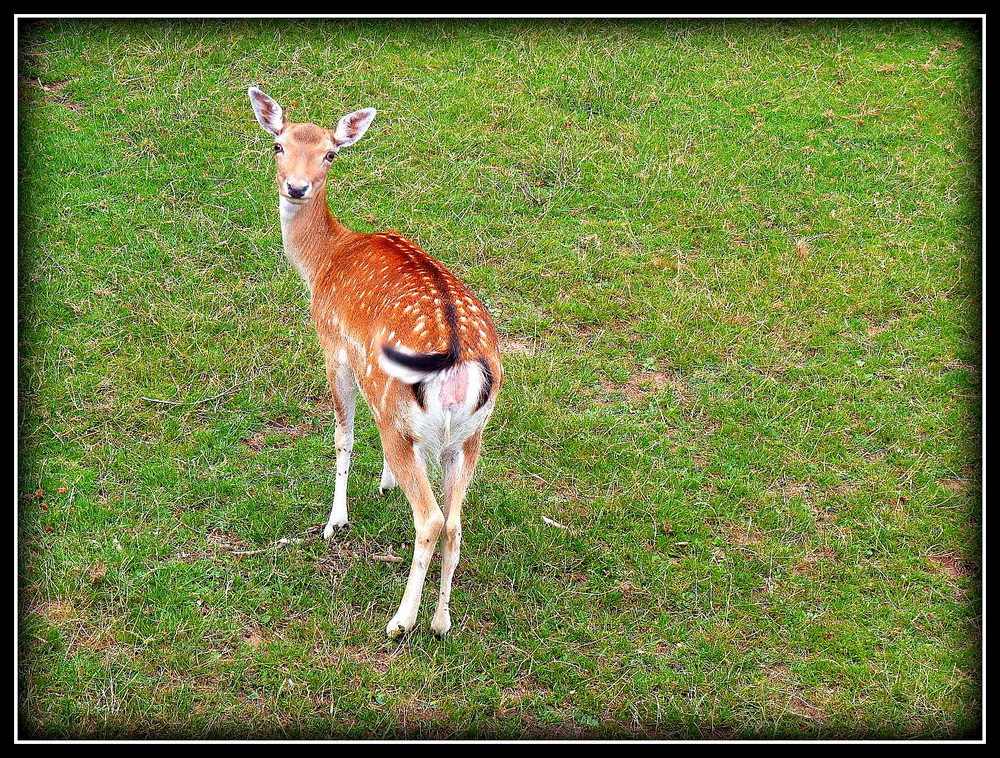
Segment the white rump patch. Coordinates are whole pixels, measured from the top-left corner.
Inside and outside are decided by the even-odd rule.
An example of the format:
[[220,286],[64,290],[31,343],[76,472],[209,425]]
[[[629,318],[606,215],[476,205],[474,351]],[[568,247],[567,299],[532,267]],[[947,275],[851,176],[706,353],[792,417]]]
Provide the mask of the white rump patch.
[[[417,441],[429,460],[438,461],[443,452],[460,450],[465,441],[484,426],[493,409],[493,401],[488,401],[482,408],[474,409],[486,379],[480,365],[477,361],[469,361],[431,375],[424,384],[425,408],[420,408],[415,401],[411,406],[410,428],[416,433]],[[467,373],[467,382],[464,389],[464,397],[453,396],[454,387],[449,387],[449,374],[458,369]]]

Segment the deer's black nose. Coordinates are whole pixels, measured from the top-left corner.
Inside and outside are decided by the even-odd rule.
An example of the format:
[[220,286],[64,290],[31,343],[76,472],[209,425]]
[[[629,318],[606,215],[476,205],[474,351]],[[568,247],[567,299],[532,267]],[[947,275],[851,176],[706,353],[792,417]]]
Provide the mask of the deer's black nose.
[[304,197],[309,188],[309,184],[299,186],[288,183],[287,188],[288,193],[291,198],[298,199]]

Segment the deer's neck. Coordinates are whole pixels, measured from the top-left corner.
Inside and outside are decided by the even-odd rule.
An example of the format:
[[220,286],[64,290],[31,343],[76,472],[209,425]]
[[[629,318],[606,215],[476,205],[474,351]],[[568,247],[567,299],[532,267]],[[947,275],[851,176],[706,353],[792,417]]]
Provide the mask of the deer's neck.
[[280,219],[285,254],[298,271],[311,293],[317,276],[329,261],[337,246],[338,237],[351,233],[333,217],[327,205],[326,188],[322,187],[312,200],[305,204],[294,204],[281,195],[279,203]]

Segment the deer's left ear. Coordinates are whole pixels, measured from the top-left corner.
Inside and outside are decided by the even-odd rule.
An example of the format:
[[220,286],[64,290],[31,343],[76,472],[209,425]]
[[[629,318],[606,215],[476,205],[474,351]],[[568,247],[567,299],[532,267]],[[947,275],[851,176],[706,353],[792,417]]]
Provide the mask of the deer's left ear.
[[279,134],[284,127],[285,121],[282,107],[264,92],[255,87],[251,86],[248,91],[254,113],[261,126],[267,131],[275,135]]
[[333,141],[339,148],[352,144],[362,137],[368,129],[373,121],[377,110],[373,108],[365,108],[343,116],[338,123],[333,133]]

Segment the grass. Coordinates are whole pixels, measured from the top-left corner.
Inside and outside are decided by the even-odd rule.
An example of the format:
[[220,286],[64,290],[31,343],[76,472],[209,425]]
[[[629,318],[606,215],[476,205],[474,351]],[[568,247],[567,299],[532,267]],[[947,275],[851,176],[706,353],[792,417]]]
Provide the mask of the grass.
[[[980,35],[976,24],[950,21],[118,21],[51,20],[22,25],[20,49],[19,453],[20,711],[22,735],[41,737],[652,737],[659,738],[976,737],[981,725]],[[380,450],[367,408],[360,411],[350,496],[352,529],[329,544],[313,538],[332,500],[334,440],[322,362],[298,277],[281,255],[270,143],[253,118],[245,92],[254,82],[278,99],[292,118],[332,126],[342,113],[371,104],[380,110],[372,130],[333,167],[333,213],[356,231],[400,230],[448,265],[483,297],[503,334],[507,378],[468,503],[450,638],[434,639],[426,599],[417,631],[402,642],[386,640],[383,627],[400,600],[408,564],[372,560],[389,552],[408,557],[413,526],[403,497],[377,495]]]

